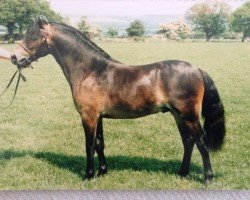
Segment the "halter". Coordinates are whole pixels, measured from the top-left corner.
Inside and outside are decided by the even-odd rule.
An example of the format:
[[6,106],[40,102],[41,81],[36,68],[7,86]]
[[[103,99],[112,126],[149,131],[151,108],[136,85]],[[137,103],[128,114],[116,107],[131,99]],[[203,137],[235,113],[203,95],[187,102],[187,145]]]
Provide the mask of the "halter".
[[[17,70],[13,75],[4,91],[0,94],[0,98],[2,97],[4,93],[5,93],[12,83],[16,75],[18,74],[18,77],[15,89],[14,94],[11,101],[8,106],[4,107],[0,106],[0,108],[5,109],[6,109],[11,106],[15,98],[18,88],[20,80],[21,77],[23,81],[26,81],[26,79],[21,70],[30,66],[32,68],[31,64],[33,61],[37,61],[38,59],[36,53],[37,55],[37,50],[36,50],[33,52],[31,52],[22,42],[18,44],[20,45],[20,47],[26,52],[27,52],[29,56],[28,58],[24,58],[18,61],[16,56],[14,55],[11,56],[11,62],[15,65],[16,65],[18,69]],[[41,29],[39,30],[46,36],[42,38],[43,41],[41,45],[45,42],[46,42],[47,46],[50,52],[50,48],[51,50],[50,44],[51,44],[47,36],[48,36],[48,33]]]
[[[38,61],[37,55],[35,54],[37,54],[37,50],[36,50],[33,52],[30,51],[23,43],[24,42],[19,43],[20,47],[27,53],[28,53],[29,57],[23,60],[17,61],[16,59],[14,63],[12,57],[11,59],[13,64],[17,65],[18,69],[26,68],[26,67],[30,66],[31,62],[36,61]],[[47,32],[42,29],[40,29],[41,33],[45,36],[42,38],[42,42],[43,41],[41,45],[45,42],[46,42],[49,52],[51,49],[51,45],[50,47],[51,43],[49,39],[48,40],[48,36],[49,34]]]
[[24,50],[30,55],[28,56],[32,55],[32,52],[28,50],[28,49],[22,42],[18,44],[24,49],[22,50]]

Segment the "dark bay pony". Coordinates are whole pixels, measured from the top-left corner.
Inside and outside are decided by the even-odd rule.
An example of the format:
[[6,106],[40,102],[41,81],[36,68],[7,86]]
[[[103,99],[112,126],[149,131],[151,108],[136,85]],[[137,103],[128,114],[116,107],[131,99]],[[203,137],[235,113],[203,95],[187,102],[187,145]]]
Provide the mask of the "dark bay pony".
[[[49,22],[43,19],[38,19],[27,31],[19,48],[15,51],[15,55],[21,60],[23,65],[28,65],[33,61],[50,54],[52,54],[60,66],[70,86],[75,106],[81,117],[86,139],[86,145],[87,165],[85,178],[89,179],[94,177],[94,153],[97,152],[99,161],[99,166],[98,177],[107,173],[107,169],[104,151],[104,142],[102,120],[104,118],[122,119],[129,118],[136,118],[159,112],[170,112],[173,116],[177,124],[182,140],[184,148],[184,152],[183,161],[179,173],[181,176],[185,176],[189,173],[189,169],[192,151],[195,143],[196,144],[202,157],[204,168],[205,181],[207,182],[213,178],[213,173],[211,167],[209,156],[209,149],[215,150],[219,150],[222,146],[225,134],[225,130],[224,109],[217,90],[210,76],[205,72],[184,61],[172,60],[167,60],[146,65],[130,66],[121,63],[111,58],[111,57],[79,31],[71,27],[61,24]],[[201,114],[204,118],[204,126],[202,127],[200,121]]]

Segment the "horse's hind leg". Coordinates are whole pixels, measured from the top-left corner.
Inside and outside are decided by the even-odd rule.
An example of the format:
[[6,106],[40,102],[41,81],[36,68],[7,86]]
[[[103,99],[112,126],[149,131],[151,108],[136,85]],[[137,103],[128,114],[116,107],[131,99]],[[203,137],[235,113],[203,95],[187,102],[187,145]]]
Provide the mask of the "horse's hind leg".
[[184,152],[182,164],[178,174],[181,176],[185,176],[189,174],[190,163],[194,145],[195,142],[193,137],[189,130],[189,129],[185,123],[186,122],[184,122],[180,120],[176,119],[177,124],[178,128],[179,131],[182,139],[184,150]]
[[207,183],[211,180],[213,179],[213,174],[212,170],[209,156],[209,152],[208,147],[205,141],[206,140],[204,131],[203,130],[199,121],[197,124],[194,124],[196,130],[195,139],[196,144],[202,157],[204,167],[204,171],[205,181]]
[[104,149],[104,143],[103,130],[102,119],[100,118],[98,122],[97,127],[96,138],[95,149],[98,155],[99,165],[99,170],[97,175],[100,176],[101,176],[107,173],[106,158],[105,160]]
[[184,155],[182,165],[179,173],[183,176],[183,175],[187,175],[189,171],[189,167],[193,146],[195,142],[197,146],[200,153],[202,157],[204,167],[204,171],[205,181],[207,182],[213,178],[212,168],[211,167],[208,149],[206,144],[205,141],[205,134],[202,128],[199,120],[191,120],[193,121],[188,120],[178,119],[176,117],[177,124],[182,137],[184,148]]

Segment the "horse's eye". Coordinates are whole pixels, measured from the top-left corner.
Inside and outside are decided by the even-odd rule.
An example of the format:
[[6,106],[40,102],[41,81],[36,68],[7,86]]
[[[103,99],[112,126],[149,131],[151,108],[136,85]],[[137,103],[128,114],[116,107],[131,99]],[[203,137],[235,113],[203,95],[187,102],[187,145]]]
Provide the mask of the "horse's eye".
[[40,37],[35,36],[37,35],[32,35],[31,38],[34,42],[36,40]]
[[30,39],[34,41],[38,39],[39,39],[39,35],[36,33],[34,32],[30,34]]
[[29,49],[31,52],[34,51],[35,48],[33,46],[29,46]]

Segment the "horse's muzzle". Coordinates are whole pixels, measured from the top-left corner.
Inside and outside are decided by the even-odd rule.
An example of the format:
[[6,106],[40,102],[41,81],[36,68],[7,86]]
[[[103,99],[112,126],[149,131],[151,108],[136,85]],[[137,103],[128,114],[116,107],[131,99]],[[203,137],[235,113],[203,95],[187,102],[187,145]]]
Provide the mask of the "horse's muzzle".
[[11,55],[11,62],[15,65],[16,65],[18,69],[22,69],[30,66],[31,62],[33,61],[30,57],[26,58],[21,58],[19,61],[17,58],[15,54]]

